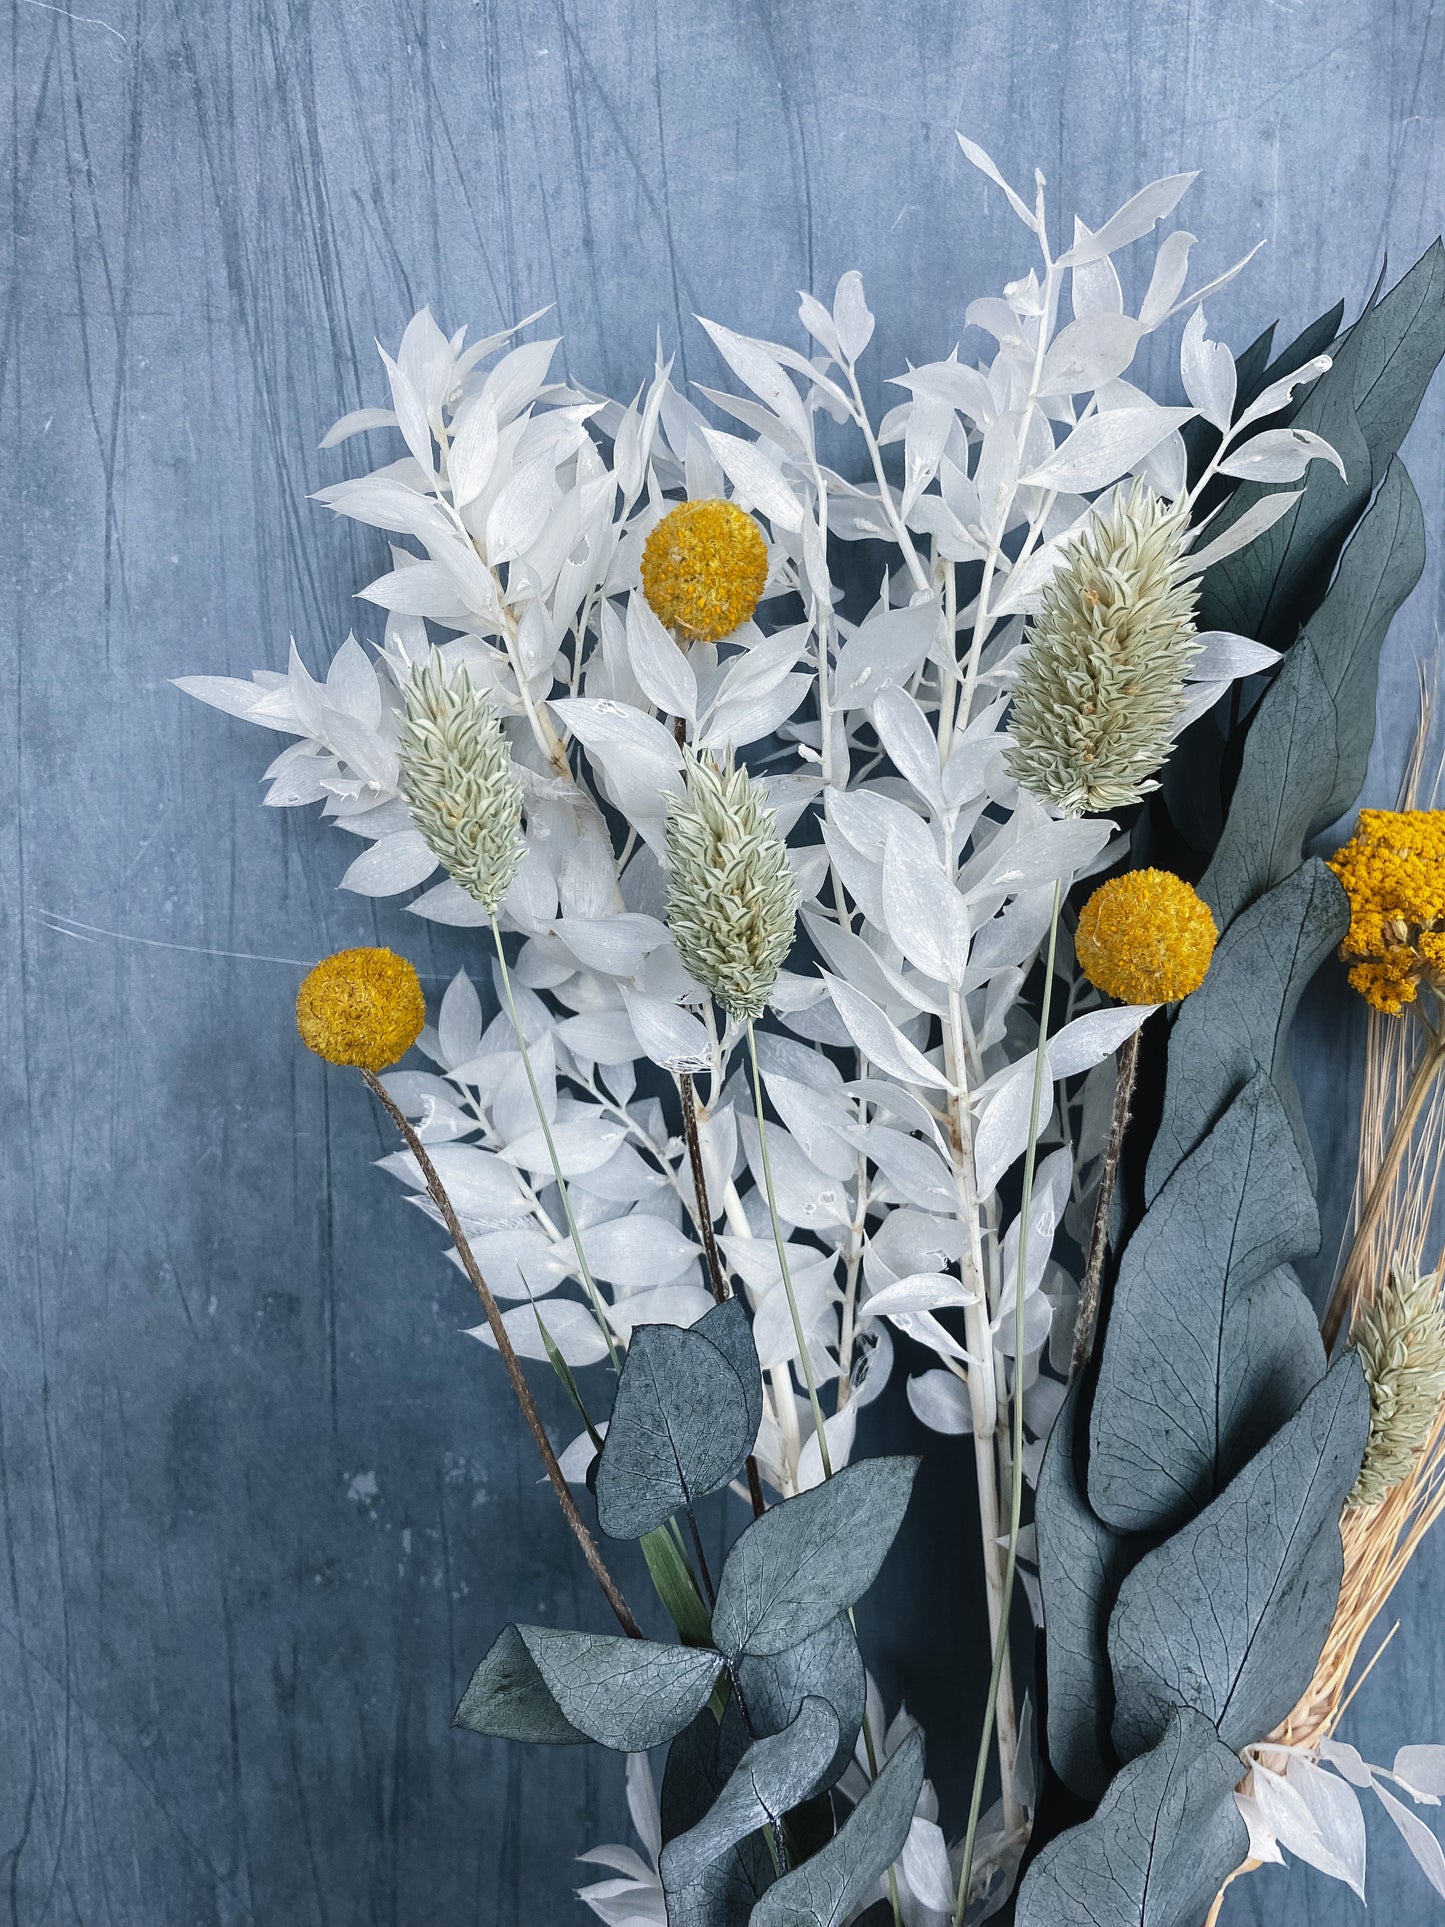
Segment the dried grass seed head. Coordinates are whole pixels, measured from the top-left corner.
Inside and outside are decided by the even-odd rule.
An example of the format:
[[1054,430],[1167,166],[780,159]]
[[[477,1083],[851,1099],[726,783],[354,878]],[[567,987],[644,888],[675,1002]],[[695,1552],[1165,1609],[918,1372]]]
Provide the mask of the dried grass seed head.
[[491,701],[474,689],[464,667],[449,677],[441,654],[434,650],[428,660],[413,671],[405,692],[406,712],[399,739],[401,786],[418,829],[449,875],[490,913],[494,913],[519,867],[525,848],[521,830],[522,793],[512,767],[509,745]]
[[670,799],[667,832],[669,876],[667,920],[686,970],[708,988],[731,1017],[746,1022],[762,1013],[794,940],[798,897],[785,846],[763,788],[744,768],[720,769],[708,757],[687,755],[685,795]]
[[1370,1392],[1371,1426],[1361,1471],[1347,1503],[1355,1508],[1379,1503],[1412,1472],[1435,1427],[1445,1395],[1445,1309],[1438,1272],[1422,1272],[1395,1259],[1386,1282],[1356,1314],[1350,1340],[1360,1356]]
[[1121,489],[1071,544],[1043,592],[1040,612],[1032,621],[1029,647],[1015,685],[1007,768],[1031,794],[1070,815],[1127,806],[1157,786],[1155,775],[1170,751],[1187,672],[1195,652],[1196,581],[1180,577],[1181,546],[1186,527],[1182,510],[1138,483],[1127,494]]

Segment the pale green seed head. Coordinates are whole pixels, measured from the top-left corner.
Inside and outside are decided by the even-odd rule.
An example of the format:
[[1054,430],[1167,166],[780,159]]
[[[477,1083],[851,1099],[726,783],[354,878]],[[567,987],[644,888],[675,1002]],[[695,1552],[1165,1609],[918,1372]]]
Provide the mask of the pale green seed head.
[[1370,1392],[1371,1426],[1362,1467],[1347,1504],[1361,1507],[1376,1504],[1410,1475],[1434,1428],[1445,1394],[1445,1307],[1438,1273],[1423,1273],[1396,1260],[1388,1281],[1355,1320],[1351,1341],[1362,1362]]
[[1180,578],[1181,546],[1186,526],[1181,510],[1138,483],[1127,495],[1120,493],[1067,548],[1031,625],[1030,646],[1014,690],[1008,769],[1031,794],[1071,815],[1126,806],[1156,787],[1155,774],[1168,755],[1195,644],[1196,580]]
[[413,670],[405,691],[406,715],[400,733],[401,786],[418,829],[453,879],[490,913],[495,911],[515,875],[525,849],[521,831],[522,793],[513,770],[506,737],[491,701],[474,690],[464,668],[449,679],[440,653],[434,651],[426,663]]
[[667,832],[669,879],[667,921],[686,969],[706,986],[731,1017],[746,1022],[762,1013],[793,942],[798,899],[785,848],[764,790],[743,768],[721,771],[709,759],[687,755],[685,796],[670,799]]

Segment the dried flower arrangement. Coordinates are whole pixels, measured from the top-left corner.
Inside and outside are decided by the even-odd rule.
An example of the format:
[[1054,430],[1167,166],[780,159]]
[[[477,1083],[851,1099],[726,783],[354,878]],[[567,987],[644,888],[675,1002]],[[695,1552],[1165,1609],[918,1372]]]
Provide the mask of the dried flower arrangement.
[[[857,375],[875,328],[856,272],[799,308],[808,352],[703,324],[746,394],[702,390],[726,430],[673,385],[668,362],[627,407],[551,377],[554,342],[447,337],[424,309],[385,361],[392,404],[347,415],[325,440],[399,430],[407,453],[320,494],[333,511],[412,540],[361,596],[387,613],[374,654],[348,638],[327,670],[182,679],[203,701],[297,739],[268,769],[271,805],[312,804],[366,844],[341,883],[448,925],[488,930],[494,1017],[462,973],[428,1023],[416,973],[389,949],[341,952],[305,978],[295,1016],[308,1047],[361,1073],[406,1146],[383,1162],[446,1232],[617,1634],[508,1625],[481,1659],[456,1719],[493,1738],[618,1750],[642,1846],[590,1852],[611,1874],[581,1896],[611,1926],[981,1920],[1011,1900],[1019,1926],[1200,1927],[1239,1870],[1286,1849],[1362,1889],[1365,1829],[1354,1790],[1372,1788],[1443,1895],[1445,1855],[1410,1806],[1445,1794],[1445,1747],[1405,1745],[1387,1774],[1334,1737],[1369,1628],[1445,1499],[1445,1311],[1427,1240],[1445,1113],[1445,816],[1416,807],[1370,812],[1328,866],[1306,848],[1354,805],[1366,773],[1380,644],[1423,564],[1421,511],[1397,451],[1445,345],[1445,261],[1438,246],[1345,329],[1337,308],[1272,359],[1269,333],[1238,357],[1207,336],[1202,301],[1239,269],[1185,293],[1193,236],[1169,232],[1131,309],[1115,260],[1169,216],[1193,177],[1160,180],[1056,250],[1040,176],[1030,203],[966,140],[1033,240],[1037,265],[965,314],[994,352],[907,368],[900,402],[875,426]],[[969,1807],[944,1831],[916,1720],[886,1717],[853,1624],[908,1506],[917,1461],[858,1452],[902,1338],[921,1425],[971,1438],[990,1668]],[[1292,1267],[1319,1245],[1312,1148],[1288,1066],[1289,1026],[1305,984],[1337,949],[1371,1008],[1354,1236],[1321,1327]],[[1179,319],[1183,406],[1161,406],[1126,378],[1140,342]],[[528,1390],[527,1361],[556,1373],[582,1429],[558,1451]],[[598,1538],[640,1541],[658,1609],[624,1599]],[[1017,1593],[1044,1634],[1043,1730],[1033,1739]],[[715,1576],[697,1523],[700,1507],[735,1508],[739,1530]],[[647,1754],[667,1748],[659,1803]]]

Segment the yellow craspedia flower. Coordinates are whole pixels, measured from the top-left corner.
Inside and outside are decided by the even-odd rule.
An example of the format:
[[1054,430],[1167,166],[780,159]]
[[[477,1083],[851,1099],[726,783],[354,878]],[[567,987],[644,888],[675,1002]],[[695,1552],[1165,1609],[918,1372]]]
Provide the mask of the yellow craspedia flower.
[[644,546],[641,570],[644,597],[661,622],[689,640],[711,642],[726,636],[752,616],[762,596],[768,573],[768,549],[758,524],[731,501],[714,499],[685,502],[672,509],[650,533]]
[[1363,809],[1355,835],[1328,860],[1349,896],[1351,922],[1339,956],[1352,965],[1348,981],[1374,1008],[1397,1016],[1405,1004],[1414,1002],[1421,982],[1438,991],[1445,986],[1445,811]]
[[1157,1004],[1177,1001],[1194,992],[1205,979],[1218,937],[1210,907],[1187,882],[1170,872],[1141,868],[1108,881],[1093,893],[1080,916],[1075,938],[1076,957],[1087,979],[1106,993],[1127,1004]]
[[328,1062],[377,1072],[396,1063],[417,1039],[425,1019],[425,1002],[417,974],[411,963],[386,948],[355,948],[325,958],[303,980],[296,1000],[296,1022],[304,1044]]

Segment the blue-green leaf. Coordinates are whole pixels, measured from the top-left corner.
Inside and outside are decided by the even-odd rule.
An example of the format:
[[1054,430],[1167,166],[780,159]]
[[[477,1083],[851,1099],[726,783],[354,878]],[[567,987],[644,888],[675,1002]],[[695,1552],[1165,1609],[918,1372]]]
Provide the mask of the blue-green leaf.
[[565,1718],[539,1672],[516,1625],[506,1626],[474,1673],[455,1714],[454,1723],[484,1735],[543,1744],[580,1744],[589,1737]]
[[669,1325],[640,1325],[632,1335],[595,1481],[599,1523],[613,1537],[640,1537],[662,1525],[679,1508],[727,1483],[741,1468],[755,1440],[761,1409],[761,1375],[742,1303],[733,1298],[716,1307],[691,1330]]
[[836,1836],[822,1850],[771,1886],[752,1912],[750,1927],[838,1927],[898,1856],[909,1831],[923,1777],[924,1754],[921,1735],[915,1730],[904,1739]]
[[761,1737],[749,1745],[708,1812],[693,1827],[671,1840],[663,1850],[660,1867],[670,1910],[673,1897],[691,1886],[730,1848],[766,1824],[776,1824],[788,1810],[804,1801],[816,1790],[835,1753],[839,1736],[837,1717],[825,1701],[807,1697],[790,1725],[777,1733]]
[[795,1646],[773,1655],[745,1655],[737,1664],[738,1682],[753,1730],[760,1735],[779,1732],[795,1719],[805,1699],[812,1696],[828,1702],[839,1722],[837,1754],[822,1778],[825,1785],[832,1785],[848,1765],[861,1725],[865,1700],[865,1674],[857,1639],[847,1614],[842,1613]]
[[1340,1511],[1358,1472],[1369,1427],[1369,1395],[1357,1355],[1347,1352],[1300,1408],[1202,1515],[1140,1561],[1121,1586],[1109,1632],[1116,1698],[1114,1744],[1126,1760],[1158,1742],[1175,1707],[1193,1706],[1213,1720],[1226,1744],[1237,1749],[1270,1733],[1308,1686],[1338,1601],[1343,1570]]
[[1292,1415],[1324,1370],[1325,1359],[1313,1313],[1285,1264],[1318,1248],[1319,1228],[1315,1202],[1284,1107],[1267,1073],[1261,1071],[1234,1100],[1209,1135],[1177,1168],[1134,1233],[1120,1261],[1091,1418],[1088,1494],[1093,1511],[1115,1530],[1156,1533],[1186,1521],[1212,1500],[1267,1435]]
[[719,1581],[713,1615],[714,1641],[728,1656],[778,1654],[820,1630],[871,1585],[903,1517],[918,1463],[917,1458],[880,1457],[850,1465],[816,1488],[778,1504],[745,1529],[730,1550]]
[[1016,1913],[1017,1927],[1064,1927],[1064,1923],[1087,1922],[1090,1927],[1199,1927],[1217,1890],[1246,1856],[1249,1835],[1232,1796],[1244,1769],[1238,1757],[1220,1741],[1209,1721],[1191,1709],[1176,1711],[1156,1747],[1126,1766],[1110,1785],[1093,1817],[1045,1845],[1022,1882]]
[[1132,1544],[1103,1523],[1089,1507],[1076,1469],[1082,1392],[1078,1380],[1069,1390],[1049,1437],[1037,1484],[1035,1512],[1040,1579],[1044,1610],[1048,1758],[1054,1770],[1074,1794],[1097,1802],[1118,1764],[1110,1735],[1113,1693],[1107,1646],[1109,1618],[1123,1577],[1147,1546],[1147,1541]]
[[529,1626],[516,1628],[546,1687],[567,1720],[589,1738],[622,1752],[640,1751],[670,1739],[688,1723],[708,1699],[722,1662],[717,1652],[627,1638]]
[[1145,1191],[1150,1204],[1179,1163],[1203,1140],[1235,1095],[1262,1069],[1270,1074],[1294,1129],[1298,1149],[1313,1187],[1314,1165],[1288,1058],[1288,1033],[1298,1002],[1314,971],[1346,933],[1349,907],[1340,883],[1320,860],[1313,858],[1241,913],[1220,938],[1206,982],[1183,1005],[1171,1031],[1163,1112],[1147,1165]]
[[1423,520],[1417,495],[1402,464],[1395,460],[1349,543],[1326,598],[1290,651],[1251,722],[1228,819],[1200,888],[1222,925],[1299,865],[1306,841],[1351,805],[1363,784],[1373,738],[1379,653],[1389,623],[1420,577],[1425,553]]

